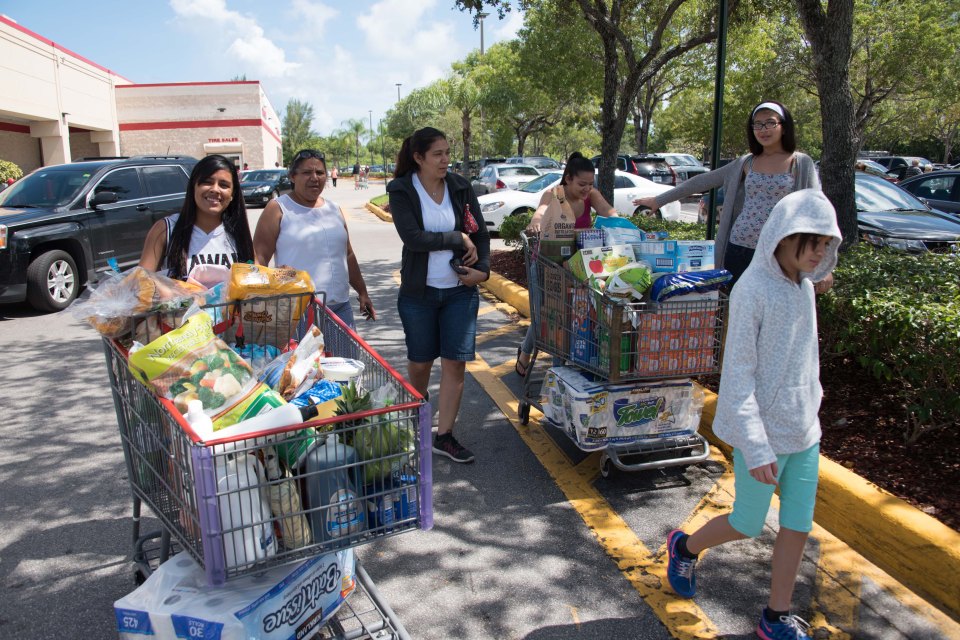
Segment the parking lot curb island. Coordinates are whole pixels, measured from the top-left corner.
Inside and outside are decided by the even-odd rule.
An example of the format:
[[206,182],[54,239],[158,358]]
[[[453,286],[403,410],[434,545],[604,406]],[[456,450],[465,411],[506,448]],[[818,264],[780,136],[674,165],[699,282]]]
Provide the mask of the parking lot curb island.
[[388,222],[392,223],[393,221],[392,215],[376,205],[371,202],[367,202],[365,205],[366,209],[375,215],[382,220]]

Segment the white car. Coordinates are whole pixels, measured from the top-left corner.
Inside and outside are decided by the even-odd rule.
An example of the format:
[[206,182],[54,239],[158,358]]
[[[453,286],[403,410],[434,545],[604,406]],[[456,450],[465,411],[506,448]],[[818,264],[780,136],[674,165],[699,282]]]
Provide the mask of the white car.
[[[515,190],[503,191],[478,196],[481,207],[481,212],[489,231],[499,231],[502,221],[509,216],[534,211],[538,205],[543,192],[559,183],[563,173],[556,171],[548,172]],[[643,211],[632,204],[634,199],[657,195],[671,189],[671,186],[661,185],[636,175],[619,170],[615,172],[614,207],[623,215],[632,215]],[[679,220],[681,212],[680,203],[674,202],[666,205],[660,209],[660,214],[664,220]]]

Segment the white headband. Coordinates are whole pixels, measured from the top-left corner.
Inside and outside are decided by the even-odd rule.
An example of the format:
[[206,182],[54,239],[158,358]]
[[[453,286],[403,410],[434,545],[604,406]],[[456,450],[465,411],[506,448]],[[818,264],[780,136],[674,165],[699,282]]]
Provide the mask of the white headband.
[[781,118],[785,118],[783,110],[778,104],[770,102],[764,102],[755,108],[751,116],[751,117],[755,116],[758,111],[763,110],[770,110],[780,115]]

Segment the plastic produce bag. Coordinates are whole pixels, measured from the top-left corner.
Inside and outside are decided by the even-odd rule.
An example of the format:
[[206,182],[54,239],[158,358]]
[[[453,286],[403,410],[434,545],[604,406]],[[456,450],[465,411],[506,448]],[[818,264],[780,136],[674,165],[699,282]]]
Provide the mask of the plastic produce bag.
[[[390,413],[373,417],[377,422],[358,429],[354,437],[353,444],[359,459],[363,462],[364,484],[391,477],[409,463],[409,457],[415,449],[415,431],[408,421],[401,422],[397,413]],[[397,389],[389,382],[371,392],[371,403],[373,408],[389,407],[397,403]]]
[[130,334],[134,328],[133,316],[150,311],[177,311],[188,307],[195,302],[201,289],[150,271],[138,266],[123,274],[114,272],[108,273],[96,288],[92,289],[88,299],[76,303],[70,308],[73,316],[87,322],[105,337],[116,338]]
[[616,270],[607,278],[605,290],[609,296],[619,299],[633,299],[640,302],[652,281],[652,273],[648,264],[639,262],[633,262]]

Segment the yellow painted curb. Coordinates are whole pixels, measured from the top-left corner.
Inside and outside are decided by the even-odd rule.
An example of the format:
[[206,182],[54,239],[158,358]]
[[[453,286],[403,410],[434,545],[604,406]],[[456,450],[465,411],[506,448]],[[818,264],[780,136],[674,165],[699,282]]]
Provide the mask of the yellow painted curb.
[[382,220],[388,222],[392,223],[393,221],[392,215],[376,205],[375,206],[372,202],[368,202],[365,204],[365,208],[372,213]]
[[491,271],[489,280],[480,284],[495,296],[513,307],[521,314],[526,317],[530,317],[528,290],[527,289]]
[[[954,616],[960,616],[960,534],[932,517],[838,464],[820,455],[820,475],[816,509],[816,522],[825,529],[897,580],[921,595],[935,600]],[[490,279],[483,284],[491,293],[529,317],[528,293],[526,289],[492,272]],[[716,409],[716,394],[705,389],[705,402],[701,422],[701,433],[730,458],[733,450],[713,434],[712,424]]]
[[[818,524],[897,580],[924,597],[938,601],[943,608],[960,617],[960,534],[937,520],[837,463],[821,456],[815,520]],[[712,425],[716,409],[717,395],[705,389],[705,404],[700,427],[701,433],[730,457],[732,449],[712,432]]]

